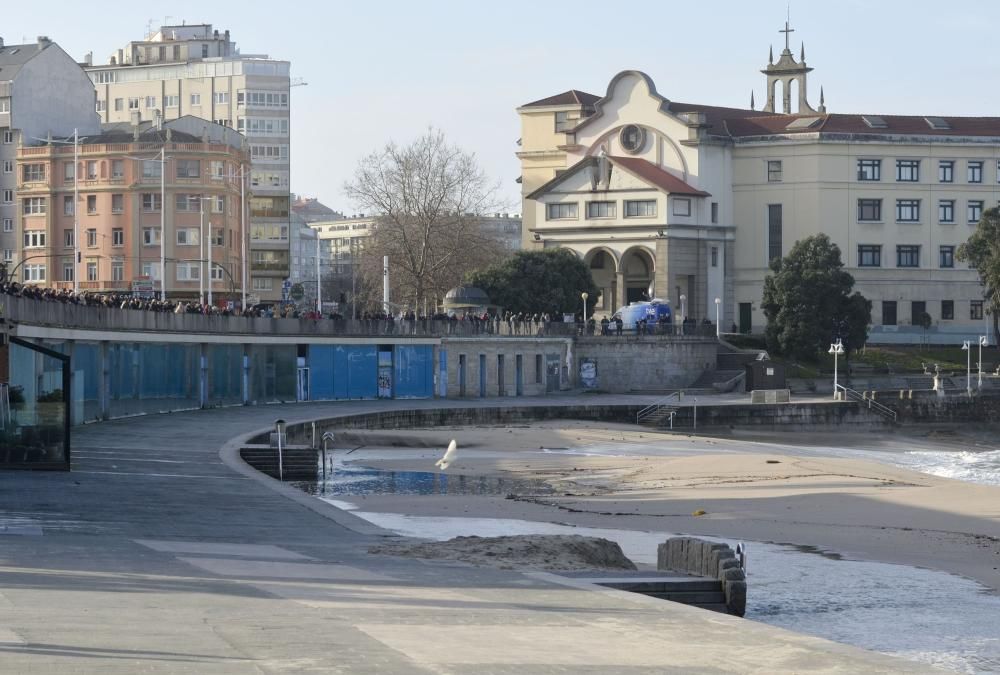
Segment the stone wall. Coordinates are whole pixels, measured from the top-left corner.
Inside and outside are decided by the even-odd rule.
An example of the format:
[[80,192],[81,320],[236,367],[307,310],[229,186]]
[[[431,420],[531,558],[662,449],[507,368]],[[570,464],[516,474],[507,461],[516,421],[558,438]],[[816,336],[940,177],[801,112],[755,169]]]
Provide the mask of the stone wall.
[[574,379],[579,374],[581,361],[588,360],[595,364],[597,381],[595,389],[610,392],[647,391],[677,389],[688,387],[699,378],[704,371],[715,367],[717,342],[714,338],[680,337],[667,341],[641,337],[628,339],[609,339],[604,336],[577,338],[574,357]]
[[[444,353],[447,383],[444,395],[448,398],[464,398],[534,396],[545,394],[547,390],[556,391],[570,386],[566,361],[572,343],[571,339],[536,338],[527,337],[496,340],[484,338],[442,338],[439,354]],[[547,389],[548,378],[547,364],[554,364],[558,369],[555,382]]]
[[718,579],[722,585],[728,613],[744,617],[746,608],[747,586],[745,572],[735,553],[728,544],[713,542],[691,537],[675,537],[658,546],[657,557],[657,569],[675,571],[688,574]]

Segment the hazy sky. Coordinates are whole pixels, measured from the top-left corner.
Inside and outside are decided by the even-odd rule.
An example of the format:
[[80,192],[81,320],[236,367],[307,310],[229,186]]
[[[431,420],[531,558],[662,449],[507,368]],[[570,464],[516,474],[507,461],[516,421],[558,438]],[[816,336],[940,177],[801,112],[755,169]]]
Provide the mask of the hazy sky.
[[[335,209],[353,211],[341,189],[360,157],[392,139],[404,144],[431,125],[441,128],[451,141],[476,154],[487,172],[499,180],[512,211],[520,211],[515,152],[519,129],[516,106],[572,88],[603,94],[612,75],[628,68],[647,72],[667,99],[730,106],[748,106],[751,88],[762,102],[768,45],[780,52],[787,3],[783,0],[692,2],[505,1],[496,3],[435,1],[287,2],[228,1],[155,3],[115,3],[106,7],[89,1],[29,2],[5,1],[0,34],[8,44],[46,34],[79,60],[91,50],[96,63],[105,63],[113,50],[144,36],[148,23],[211,23],[221,31],[228,28],[243,53],[263,53],[292,62],[292,75],[309,83],[292,90],[292,191],[319,199]],[[898,0],[838,0],[834,2],[793,2],[791,8],[793,52],[804,39],[810,74],[810,101],[815,105],[822,84],[829,112],[1000,116],[1000,58],[993,42],[1000,15],[1000,2]]]

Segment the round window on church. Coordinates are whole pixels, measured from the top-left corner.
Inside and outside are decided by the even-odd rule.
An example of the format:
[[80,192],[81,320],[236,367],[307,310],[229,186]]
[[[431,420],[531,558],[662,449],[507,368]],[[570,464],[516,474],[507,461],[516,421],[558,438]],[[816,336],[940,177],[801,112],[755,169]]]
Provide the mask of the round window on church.
[[621,129],[620,136],[620,143],[625,151],[633,154],[639,152],[642,148],[645,142],[645,130],[641,127],[629,124]]

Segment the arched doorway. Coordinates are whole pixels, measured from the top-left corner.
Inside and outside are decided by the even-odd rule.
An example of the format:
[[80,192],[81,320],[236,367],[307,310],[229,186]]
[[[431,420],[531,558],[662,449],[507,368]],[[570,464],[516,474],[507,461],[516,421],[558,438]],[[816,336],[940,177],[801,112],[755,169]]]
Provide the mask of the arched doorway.
[[654,277],[654,262],[651,254],[644,249],[638,248],[629,250],[622,258],[622,265],[625,288],[625,300],[626,304],[639,301],[649,300]]
[[597,287],[601,289],[601,296],[594,305],[594,311],[609,314],[617,309],[616,305],[617,289],[617,262],[612,254],[607,249],[596,249],[589,252],[584,259],[590,269],[592,277]]

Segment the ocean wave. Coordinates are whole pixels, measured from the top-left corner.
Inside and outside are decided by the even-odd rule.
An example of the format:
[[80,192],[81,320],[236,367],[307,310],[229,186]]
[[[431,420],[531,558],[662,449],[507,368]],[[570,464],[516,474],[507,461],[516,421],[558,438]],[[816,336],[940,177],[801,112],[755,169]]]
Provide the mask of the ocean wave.
[[933,475],[975,483],[991,485],[1000,485],[1000,450],[974,452],[970,451],[910,451],[905,454],[905,465],[909,468]]

